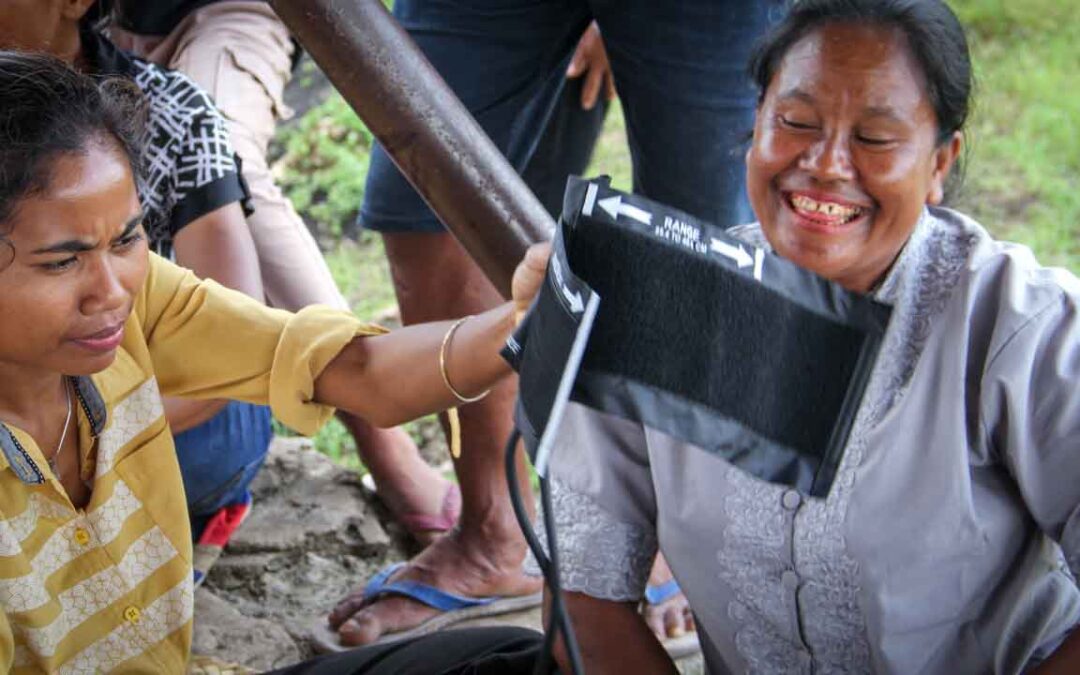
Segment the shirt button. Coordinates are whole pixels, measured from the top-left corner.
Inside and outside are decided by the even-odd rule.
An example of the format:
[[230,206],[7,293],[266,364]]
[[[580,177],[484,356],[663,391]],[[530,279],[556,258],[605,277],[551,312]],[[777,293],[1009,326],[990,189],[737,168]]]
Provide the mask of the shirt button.
[[74,533],[74,538],[78,545],[85,546],[89,543],[91,538],[89,533],[85,529],[81,528],[77,528]]
[[130,606],[125,609],[123,613],[124,619],[128,622],[133,624],[138,622],[140,618],[141,614],[140,610],[134,606]]
[[789,592],[793,592],[798,588],[799,582],[799,576],[794,570],[785,570],[781,576],[781,583],[784,589]]
[[782,506],[788,510],[794,510],[798,508],[801,503],[801,496],[796,490],[786,490],[782,496]]

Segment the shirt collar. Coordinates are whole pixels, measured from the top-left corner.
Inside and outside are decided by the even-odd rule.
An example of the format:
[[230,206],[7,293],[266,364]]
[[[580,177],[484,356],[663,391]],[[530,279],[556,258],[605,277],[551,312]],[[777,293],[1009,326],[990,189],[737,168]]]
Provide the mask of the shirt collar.
[[878,301],[890,304],[895,304],[905,282],[916,276],[914,272],[920,267],[925,257],[924,253],[929,239],[929,233],[932,228],[931,216],[928,209],[924,207],[916,225],[901,251],[885,276],[870,293]]
[[[25,484],[42,484],[45,480],[43,472],[8,427],[0,422],[0,472],[9,466],[18,478]],[[93,437],[98,436],[104,428],[107,421],[107,409],[103,398],[90,377],[86,376],[71,377],[79,405],[90,424],[90,432]]]

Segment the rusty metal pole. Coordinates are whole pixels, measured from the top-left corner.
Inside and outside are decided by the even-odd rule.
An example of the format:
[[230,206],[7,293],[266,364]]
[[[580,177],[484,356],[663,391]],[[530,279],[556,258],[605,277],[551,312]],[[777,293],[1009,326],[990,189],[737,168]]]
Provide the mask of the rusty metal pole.
[[549,238],[554,226],[548,213],[408,36],[379,0],[272,0],[273,8],[390,155],[394,162],[505,298],[509,296],[512,272],[529,244]]

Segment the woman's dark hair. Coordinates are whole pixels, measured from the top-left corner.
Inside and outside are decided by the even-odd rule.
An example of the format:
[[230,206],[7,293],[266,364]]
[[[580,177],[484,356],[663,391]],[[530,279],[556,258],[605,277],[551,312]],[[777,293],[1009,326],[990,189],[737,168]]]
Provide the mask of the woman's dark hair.
[[939,143],[949,140],[955,132],[963,129],[969,114],[973,82],[969,50],[964,30],[956,16],[943,0],[797,0],[785,19],[758,44],[750,64],[750,74],[759,89],[759,100],[763,97],[783,57],[793,45],[816,28],[833,23],[863,23],[898,29],[906,36],[907,44],[924,74],[928,97],[936,115]]
[[0,244],[11,244],[4,238],[19,201],[48,189],[53,160],[60,156],[85,153],[92,144],[113,140],[130,161],[134,178],[139,181],[141,161],[140,141],[145,121],[145,105],[141,92],[133,83],[118,79],[96,80],[78,73],[61,61],[46,55],[7,51],[0,51]]

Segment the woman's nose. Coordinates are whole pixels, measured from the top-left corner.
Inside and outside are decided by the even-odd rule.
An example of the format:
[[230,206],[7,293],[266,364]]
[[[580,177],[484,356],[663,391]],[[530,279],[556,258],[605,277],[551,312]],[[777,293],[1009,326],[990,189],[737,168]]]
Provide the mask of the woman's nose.
[[802,169],[812,174],[815,178],[823,183],[852,180],[855,174],[851,157],[849,144],[846,134],[832,133],[823,136],[807,148],[801,160]]
[[128,291],[122,282],[117,269],[108,256],[92,256],[88,261],[88,270],[87,285],[82,304],[82,310],[84,314],[94,314],[122,308],[128,300]]

